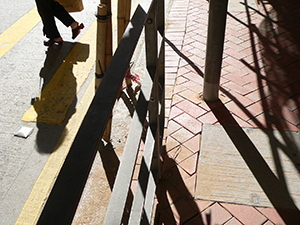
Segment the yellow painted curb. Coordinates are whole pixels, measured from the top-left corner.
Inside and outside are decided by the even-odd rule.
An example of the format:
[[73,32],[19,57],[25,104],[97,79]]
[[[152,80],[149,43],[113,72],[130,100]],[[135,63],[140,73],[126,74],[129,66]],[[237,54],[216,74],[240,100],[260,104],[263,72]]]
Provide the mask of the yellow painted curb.
[[71,105],[82,85],[88,76],[95,62],[96,39],[95,41],[96,23],[95,21],[89,29],[75,46],[44,89],[37,100],[23,116],[22,120],[28,122],[40,122],[50,124],[62,124],[63,121]]
[[[36,224],[51,190],[68,153],[71,145],[75,137],[85,115],[94,96],[94,80],[90,84],[81,100],[76,108],[76,113],[71,118],[65,128],[52,153],[49,157],[30,194],[15,224],[29,225]],[[80,62],[73,66],[72,74],[76,77],[76,84],[77,82],[76,93],[77,93],[94,65],[95,61],[95,51],[96,45],[95,36],[96,22],[94,22],[78,44],[81,46],[86,43],[90,45],[88,59],[84,62]],[[75,46],[65,61],[71,61],[75,57],[82,52]],[[69,70],[68,65],[65,65],[58,69],[61,71],[60,76],[64,76],[65,70]],[[57,85],[62,80],[55,78],[53,82]]]
[[64,130],[55,148],[54,149],[36,182],[17,220],[16,224],[29,225],[36,224],[51,190],[62,166],[69,151],[71,145],[75,137],[83,119],[86,114],[92,100],[94,96],[94,79],[90,84],[85,93],[77,108],[76,107],[76,112],[69,121]]
[[1,34],[0,35],[0,58],[5,54],[21,39],[32,29],[41,21],[40,17],[37,11],[37,8],[35,7],[28,13],[22,17],[11,26],[5,31]]

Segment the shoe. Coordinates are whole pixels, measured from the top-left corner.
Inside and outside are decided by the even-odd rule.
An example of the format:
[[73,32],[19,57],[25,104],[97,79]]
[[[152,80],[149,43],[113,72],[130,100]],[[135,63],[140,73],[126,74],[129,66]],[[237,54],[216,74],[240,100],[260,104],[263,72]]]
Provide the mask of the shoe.
[[56,41],[53,39],[49,39],[48,41],[44,41],[44,45],[46,46],[50,46],[55,44],[62,45],[63,41],[64,40]]
[[72,29],[72,39],[75,39],[79,34],[81,29],[85,28],[84,27],[83,23],[81,23],[81,24],[76,27],[78,28]]

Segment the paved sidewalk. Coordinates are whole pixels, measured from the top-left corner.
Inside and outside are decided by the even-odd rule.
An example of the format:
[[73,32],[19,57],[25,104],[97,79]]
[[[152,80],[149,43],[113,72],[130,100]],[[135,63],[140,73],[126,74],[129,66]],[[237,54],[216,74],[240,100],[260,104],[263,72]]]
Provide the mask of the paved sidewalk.
[[[300,39],[299,33],[300,5],[296,0],[284,1],[270,0],[258,5],[259,11],[251,7],[238,7],[228,13],[222,69],[220,95],[220,101],[207,104],[201,97],[204,72],[208,11],[208,2],[204,0],[174,0],[168,19],[166,30],[166,109],[165,151],[162,175],[158,188],[155,220],[159,224],[263,224],[300,224],[299,210],[291,211],[280,209],[231,204],[219,202],[199,200],[195,198],[197,168],[203,124],[224,125],[285,131],[298,131],[300,122],[299,120],[300,92],[299,84],[300,80],[300,53],[299,49]],[[294,165],[299,173],[299,163]],[[293,155],[299,159],[299,151]]]

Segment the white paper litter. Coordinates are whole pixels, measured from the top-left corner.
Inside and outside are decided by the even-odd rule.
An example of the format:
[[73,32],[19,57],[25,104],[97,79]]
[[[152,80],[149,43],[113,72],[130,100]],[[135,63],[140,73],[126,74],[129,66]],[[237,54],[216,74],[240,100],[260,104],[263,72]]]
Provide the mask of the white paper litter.
[[15,136],[26,138],[33,132],[33,128],[22,126],[19,130],[14,133],[14,137]]

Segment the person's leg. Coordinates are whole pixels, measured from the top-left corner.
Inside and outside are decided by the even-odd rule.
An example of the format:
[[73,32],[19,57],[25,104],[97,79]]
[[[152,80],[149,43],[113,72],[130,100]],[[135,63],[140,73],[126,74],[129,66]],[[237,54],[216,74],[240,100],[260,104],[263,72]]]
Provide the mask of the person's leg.
[[42,20],[44,26],[43,31],[47,38],[51,39],[55,39],[60,38],[60,34],[57,28],[54,17],[54,12],[51,6],[52,3],[53,5],[54,0],[35,0],[36,2],[37,8]]
[[72,16],[66,11],[64,7],[57,2],[53,0],[51,2],[51,7],[53,11],[53,15],[58,19],[67,27],[71,26],[71,24],[76,22]]
[[57,18],[67,27],[71,26],[72,32],[72,39],[75,39],[78,35],[80,32],[80,30],[84,28],[84,25],[82,24],[79,25],[79,23],[73,19],[73,17],[65,10],[63,6],[61,6],[58,2],[54,1],[52,5],[53,13],[54,11],[54,16]]

